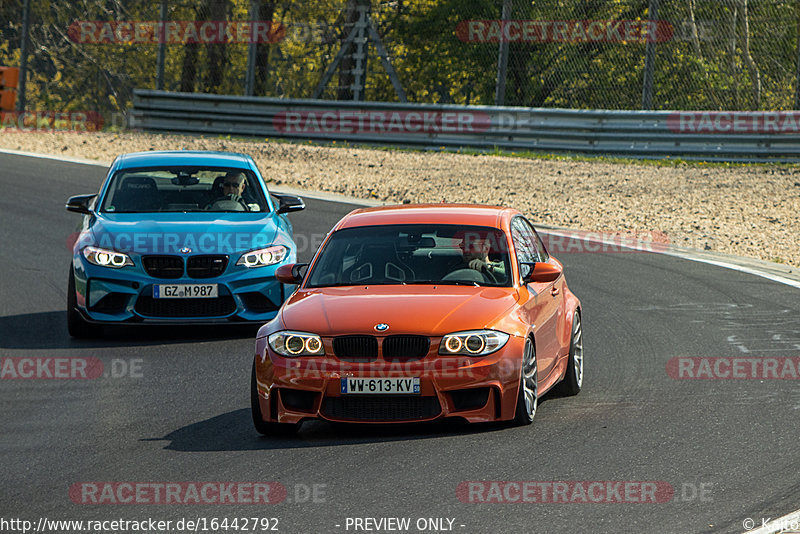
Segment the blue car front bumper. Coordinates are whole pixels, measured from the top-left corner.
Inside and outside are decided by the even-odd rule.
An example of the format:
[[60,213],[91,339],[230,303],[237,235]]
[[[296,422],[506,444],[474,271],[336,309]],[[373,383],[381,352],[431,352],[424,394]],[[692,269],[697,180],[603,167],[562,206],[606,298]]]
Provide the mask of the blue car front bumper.
[[[80,255],[73,256],[77,309],[86,320],[93,323],[115,324],[140,322],[170,324],[195,323],[265,322],[275,317],[281,304],[295,288],[277,282],[274,272],[282,264],[296,261],[292,252],[280,264],[252,268],[233,264],[238,256],[226,257],[226,265],[221,273],[193,271],[190,277],[188,269],[184,269],[181,276],[175,278],[176,272],[171,273],[169,278],[164,278],[152,268],[145,269],[142,256],[133,256],[134,265],[117,269],[93,265]],[[216,285],[218,295],[214,297],[188,298],[155,298],[154,285],[190,284]],[[171,256],[180,259],[188,266],[190,257]]]

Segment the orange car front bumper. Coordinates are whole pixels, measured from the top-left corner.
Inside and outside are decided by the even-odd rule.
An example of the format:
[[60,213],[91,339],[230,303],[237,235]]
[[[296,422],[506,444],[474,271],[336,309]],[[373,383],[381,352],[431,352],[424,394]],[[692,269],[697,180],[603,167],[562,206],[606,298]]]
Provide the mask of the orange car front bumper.
[[[388,423],[429,421],[446,417],[458,417],[472,423],[513,419],[520,380],[520,369],[524,338],[512,336],[499,351],[483,357],[445,356],[438,354],[438,343],[431,343],[431,352],[423,359],[403,362],[378,360],[367,362],[347,362],[331,357],[314,357],[286,358],[276,354],[264,346],[256,360],[257,387],[261,413],[267,422],[294,423],[307,419],[321,419],[340,422]],[[342,394],[342,379],[350,378],[419,378],[419,394]],[[328,340],[324,340],[327,354],[332,354]]]

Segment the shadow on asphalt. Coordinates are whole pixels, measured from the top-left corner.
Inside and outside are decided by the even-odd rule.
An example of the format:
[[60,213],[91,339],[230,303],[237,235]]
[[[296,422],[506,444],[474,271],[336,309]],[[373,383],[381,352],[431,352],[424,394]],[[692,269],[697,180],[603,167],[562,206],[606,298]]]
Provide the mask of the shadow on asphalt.
[[137,325],[104,327],[102,336],[94,339],[72,339],[67,332],[66,311],[51,311],[0,317],[0,348],[11,349],[55,349],[147,346],[189,342],[247,338],[254,339],[260,324],[237,324],[174,326]]
[[[182,427],[161,438],[146,438],[141,441],[170,441],[164,449],[186,452],[236,451],[309,448],[354,445],[358,444],[440,438],[464,435],[473,435],[491,432],[514,430],[507,422],[470,424],[456,418],[424,423],[384,424],[332,423],[316,420],[304,422],[296,436],[263,437],[254,430],[250,409],[240,409]],[[542,404],[548,400],[549,394],[539,400]]]

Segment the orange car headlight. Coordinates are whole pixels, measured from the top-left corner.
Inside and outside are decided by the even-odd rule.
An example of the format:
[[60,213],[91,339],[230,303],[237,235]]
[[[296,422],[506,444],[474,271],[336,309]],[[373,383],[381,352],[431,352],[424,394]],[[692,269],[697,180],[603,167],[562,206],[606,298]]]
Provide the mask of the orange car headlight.
[[285,357],[312,356],[319,356],[324,355],[324,349],[322,341],[318,335],[304,332],[285,331],[281,331],[271,334],[268,339],[268,342],[273,351]]
[[454,355],[483,356],[495,352],[504,346],[508,340],[510,336],[503,332],[491,330],[476,330],[451,333],[444,336],[440,345],[439,352],[440,355]]

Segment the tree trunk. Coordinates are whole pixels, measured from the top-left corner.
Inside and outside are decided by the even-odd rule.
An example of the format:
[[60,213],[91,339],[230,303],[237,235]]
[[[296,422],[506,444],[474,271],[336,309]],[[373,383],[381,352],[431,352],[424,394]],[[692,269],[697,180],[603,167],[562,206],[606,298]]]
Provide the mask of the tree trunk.
[[757,111],[760,107],[761,85],[760,72],[750,53],[749,23],[748,4],[748,0],[740,0],[740,4],[742,12],[742,24],[741,28],[742,36],[742,53],[745,64],[748,70],[751,83],[752,99],[752,109]]
[[[227,50],[230,44],[223,42],[211,43],[206,45],[208,70],[204,85],[205,92],[214,93],[219,93],[223,90],[222,86],[227,56]],[[207,0],[207,12],[211,20],[217,22],[227,22],[228,18],[228,14],[229,0]]]
[[689,12],[691,36],[691,41],[697,57],[704,65],[704,59],[700,45],[696,21],[695,15],[696,5],[696,0],[689,0]]
[[181,77],[179,87],[180,92],[194,92],[196,83],[197,73],[196,67],[199,49],[199,43],[188,43],[184,45],[184,55],[182,65]]
[[731,80],[733,91],[733,109],[737,110],[740,109],[739,101],[738,78],[738,70],[736,64],[736,39],[737,33],[736,28],[737,24],[738,12],[737,8],[734,4],[731,8],[730,23],[730,31],[728,44],[729,48],[729,60]]
[[691,38],[691,42],[696,56],[699,61],[700,67],[707,85],[708,93],[715,106],[719,109],[724,109],[716,90],[711,81],[709,73],[706,67],[706,63],[700,43],[696,21],[695,13],[696,9],[696,0],[689,0],[689,11]]
[[[257,43],[256,47],[255,70],[255,80],[254,95],[267,95],[268,91],[267,89],[269,73],[269,59],[271,43],[268,42],[264,43]],[[258,11],[258,20],[264,22],[270,22],[274,19],[275,5],[275,0],[261,0]]]

